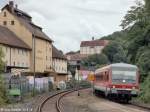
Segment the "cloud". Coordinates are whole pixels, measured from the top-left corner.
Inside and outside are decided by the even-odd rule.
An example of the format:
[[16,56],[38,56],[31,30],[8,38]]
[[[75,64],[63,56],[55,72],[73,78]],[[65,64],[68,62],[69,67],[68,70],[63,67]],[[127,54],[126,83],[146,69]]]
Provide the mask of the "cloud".
[[[105,35],[107,35],[117,30],[121,29],[119,26],[121,20],[126,13],[130,6],[134,5],[134,0],[15,0],[15,1],[18,5],[18,7],[26,12],[27,12],[33,17],[33,21],[40,26],[42,26],[44,31],[49,35],[49,37],[53,39],[56,46],[58,48],[64,51],[65,52],[72,50],[78,50],[80,45],[80,41],[83,40],[90,40],[94,35],[97,39]],[[8,0],[1,0],[0,2],[0,6],[2,6],[8,2]]]

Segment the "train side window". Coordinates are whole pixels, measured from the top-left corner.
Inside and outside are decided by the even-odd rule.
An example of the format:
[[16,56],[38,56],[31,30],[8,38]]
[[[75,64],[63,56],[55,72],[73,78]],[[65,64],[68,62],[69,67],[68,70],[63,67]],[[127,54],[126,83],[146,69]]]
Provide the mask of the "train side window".
[[109,79],[109,76],[108,71],[105,72],[106,76],[106,81],[110,80]]
[[101,81],[101,78],[99,74],[98,73],[95,77],[96,81]]
[[100,77],[101,75],[101,81],[103,81],[103,73],[101,73]]

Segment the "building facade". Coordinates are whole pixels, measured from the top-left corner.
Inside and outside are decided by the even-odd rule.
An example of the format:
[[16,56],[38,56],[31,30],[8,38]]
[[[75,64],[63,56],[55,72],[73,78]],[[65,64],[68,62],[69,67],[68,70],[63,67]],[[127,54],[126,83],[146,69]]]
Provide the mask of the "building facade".
[[11,31],[8,28],[0,26],[0,47],[3,52],[4,55],[3,60],[5,64],[5,72],[10,72],[14,75],[20,75],[21,72],[28,72],[30,68],[30,56],[31,50],[29,46],[21,40]]
[[80,54],[83,55],[87,55],[100,54],[105,46],[109,44],[107,43],[110,41],[106,40],[99,40],[101,39],[95,40],[94,39],[91,41],[82,41],[80,47]]
[[[17,37],[27,45],[28,45],[31,50],[28,54],[29,58],[29,60],[28,64],[30,73],[33,74],[34,68],[34,56],[35,58],[35,72],[39,74],[50,74],[52,71],[52,41],[42,30],[42,28],[36,25],[32,22],[32,17],[26,13],[22,11],[16,7],[14,7],[14,5],[13,1],[10,1],[9,4],[5,5],[2,9],[0,15],[0,25],[7,28],[11,31],[14,32]],[[21,63],[15,62],[19,65]],[[14,56],[12,57],[16,58],[18,57]],[[34,55],[35,53],[35,57]]]
[[67,60],[65,56],[64,56],[62,51],[59,51],[54,45],[52,49],[53,53],[52,51],[53,63],[53,68],[56,74],[55,81],[58,82],[63,81],[67,81],[67,72],[68,74],[67,65]]

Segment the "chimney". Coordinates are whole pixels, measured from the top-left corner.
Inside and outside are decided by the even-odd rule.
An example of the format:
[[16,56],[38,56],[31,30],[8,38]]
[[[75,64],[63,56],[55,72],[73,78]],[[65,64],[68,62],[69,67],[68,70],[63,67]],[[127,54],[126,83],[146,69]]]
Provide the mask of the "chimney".
[[94,40],[94,37],[92,37],[92,40]]
[[9,8],[12,13],[14,12],[14,2],[13,1],[9,1]]

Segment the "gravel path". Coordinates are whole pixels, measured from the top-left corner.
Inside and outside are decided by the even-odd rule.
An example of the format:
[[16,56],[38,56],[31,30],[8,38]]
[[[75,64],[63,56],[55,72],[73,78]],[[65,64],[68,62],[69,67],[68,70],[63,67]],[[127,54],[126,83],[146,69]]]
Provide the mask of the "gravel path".
[[25,99],[21,102],[12,104],[9,104],[3,107],[0,107],[0,112],[37,112],[38,107],[41,103],[43,99],[44,99],[50,95],[55,94],[53,93],[57,93],[54,91],[52,92],[50,92],[35,96],[36,97],[31,97],[27,99]]
[[92,94],[89,90],[89,92],[82,91],[80,96],[77,96],[77,93],[73,93],[72,95],[64,97],[62,101],[63,106],[62,109],[63,107],[63,112],[149,112],[140,108],[137,108],[133,106],[128,106],[121,104],[109,101],[105,99],[92,95]]

